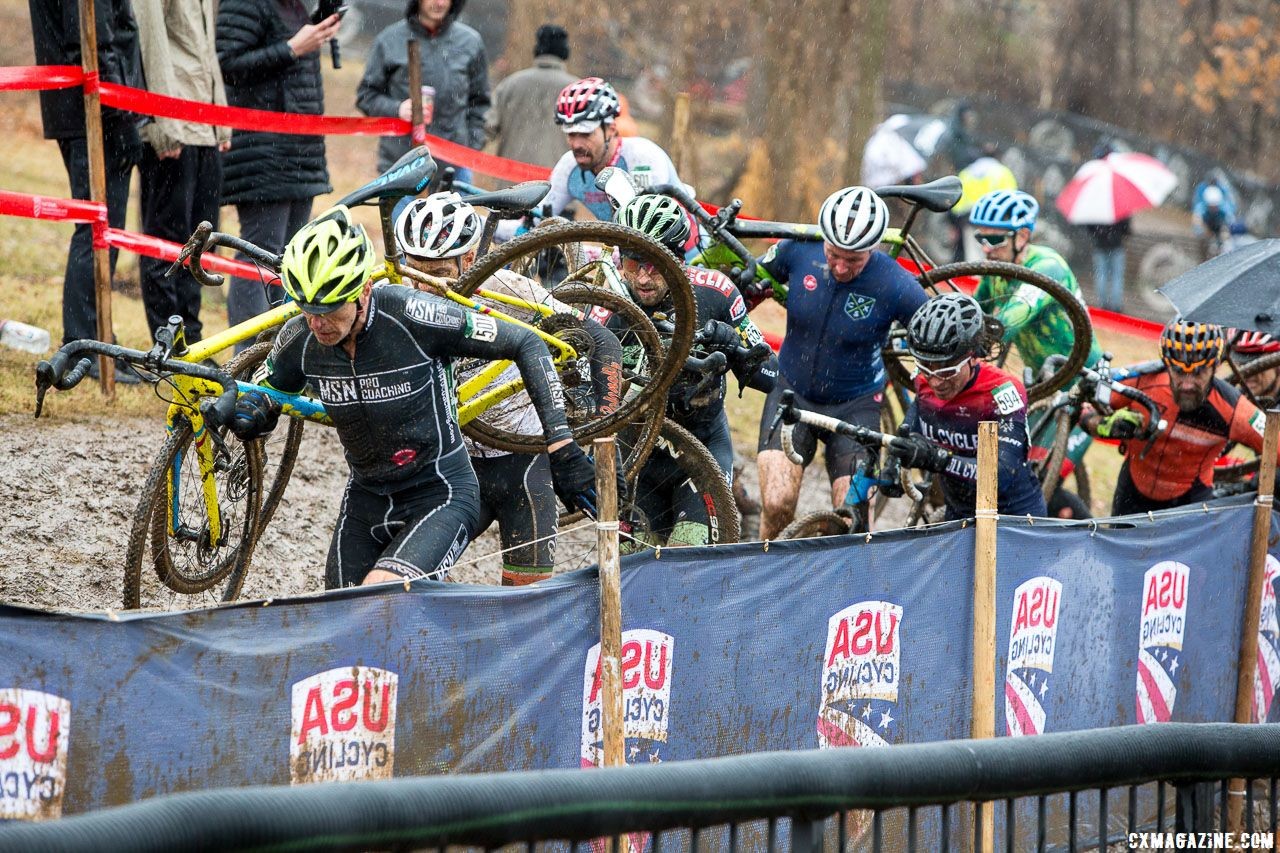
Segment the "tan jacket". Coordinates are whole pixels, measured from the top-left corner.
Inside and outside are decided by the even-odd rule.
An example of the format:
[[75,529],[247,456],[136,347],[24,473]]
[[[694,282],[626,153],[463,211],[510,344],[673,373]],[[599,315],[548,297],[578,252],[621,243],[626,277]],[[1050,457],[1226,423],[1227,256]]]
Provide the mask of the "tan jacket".
[[[223,105],[227,103],[215,46],[216,18],[216,0],[132,0],[140,37],[143,70],[147,91],[193,101]],[[151,144],[158,154],[186,145],[212,146],[230,139],[230,128],[157,117],[141,129],[143,139]]]

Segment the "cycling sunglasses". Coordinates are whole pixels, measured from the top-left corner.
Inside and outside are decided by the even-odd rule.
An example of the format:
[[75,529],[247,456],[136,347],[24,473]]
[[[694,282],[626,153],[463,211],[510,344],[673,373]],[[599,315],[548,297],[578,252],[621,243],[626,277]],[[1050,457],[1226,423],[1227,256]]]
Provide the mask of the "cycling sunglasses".
[[917,361],[916,365],[917,369],[927,377],[939,379],[948,379],[957,375],[969,361],[967,356],[956,363],[935,368],[930,368],[926,362]]
[[632,270],[641,270],[647,272],[651,272],[655,269],[656,265],[645,258],[628,252],[620,252],[622,263],[624,267]]
[[1012,236],[1012,232],[1006,232],[997,234],[977,233],[973,236],[981,244],[992,247],[996,247],[1004,244]]

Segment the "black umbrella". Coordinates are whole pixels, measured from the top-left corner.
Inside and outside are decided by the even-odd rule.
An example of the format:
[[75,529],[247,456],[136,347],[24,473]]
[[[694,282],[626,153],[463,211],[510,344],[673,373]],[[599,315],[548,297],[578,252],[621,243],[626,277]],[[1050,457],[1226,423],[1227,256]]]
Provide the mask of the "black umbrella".
[[1158,289],[1174,306],[1181,316],[1189,320],[1280,335],[1280,238],[1258,241],[1212,259],[1182,274]]

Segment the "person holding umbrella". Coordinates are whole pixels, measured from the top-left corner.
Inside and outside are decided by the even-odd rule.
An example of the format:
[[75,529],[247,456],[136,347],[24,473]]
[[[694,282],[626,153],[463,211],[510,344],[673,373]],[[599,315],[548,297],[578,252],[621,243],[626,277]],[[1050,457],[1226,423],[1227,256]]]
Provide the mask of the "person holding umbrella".
[[1083,164],[1057,197],[1056,206],[1069,223],[1087,226],[1093,246],[1094,281],[1101,307],[1117,312],[1123,310],[1125,253],[1123,244],[1131,232],[1131,218],[1136,212],[1160,205],[1178,183],[1175,174],[1154,157],[1134,152],[1115,152],[1109,142],[1102,142],[1093,150],[1094,158]]

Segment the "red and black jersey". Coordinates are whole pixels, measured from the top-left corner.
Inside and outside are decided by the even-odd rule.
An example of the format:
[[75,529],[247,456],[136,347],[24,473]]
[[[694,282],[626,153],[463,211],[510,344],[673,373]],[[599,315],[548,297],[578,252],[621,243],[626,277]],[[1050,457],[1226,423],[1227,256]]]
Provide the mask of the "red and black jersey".
[[980,363],[969,384],[951,400],[941,400],[920,373],[914,381],[916,396],[905,421],[912,433],[919,433],[938,446],[952,453],[951,463],[941,477],[948,519],[973,517],[976,503],[977,449],[978,424],[984,420],[998,423],[998,510],[1000,514],[1046,516],[1046,509],[1039,484],[1028,462],[1027,399],[1022,383],[991,365]]

